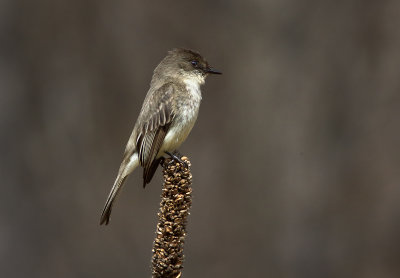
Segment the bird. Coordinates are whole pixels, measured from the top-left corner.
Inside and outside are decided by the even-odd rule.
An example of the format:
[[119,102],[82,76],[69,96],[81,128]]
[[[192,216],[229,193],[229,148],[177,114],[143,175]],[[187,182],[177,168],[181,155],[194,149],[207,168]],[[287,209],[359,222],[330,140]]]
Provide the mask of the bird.
[[109,223],[113,206],[128,176],[139,166],[143,167],[143,188],[150,182],[158,166],[166,154],[171,155],[186,139],[196,122],[202,97],[200,86],[205,83],[206,77],[210,74],[222,74],[221,72],[211,67],[205,59],[197,51],[182,48],[171,49],[154,70],[150,85],[138,117],[126,146],[122,161],[115,181],[107,198],[100,220],[100,225]]

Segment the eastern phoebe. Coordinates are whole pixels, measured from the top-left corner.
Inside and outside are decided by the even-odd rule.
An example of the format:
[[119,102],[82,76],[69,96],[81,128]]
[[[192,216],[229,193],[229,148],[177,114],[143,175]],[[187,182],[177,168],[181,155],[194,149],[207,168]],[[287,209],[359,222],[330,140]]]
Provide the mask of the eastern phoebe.
[[154,70],[149,90],[146,96],[138,118],[126,147],[123,160],[120,166],[118,174],[107,200],[99,223],[108,225],[114,202],[127,176],[139,165],[144,168],[143,177],[143,187],[150,182],[161,160],[166,153],[174,152],[183,142],[190,132],[197,118],[201,99],[200,85],[204,84],[206,76],[210,74],[220,74],[222,73],[210,67],[206,60],[199,53],[186,49],[172,49]]

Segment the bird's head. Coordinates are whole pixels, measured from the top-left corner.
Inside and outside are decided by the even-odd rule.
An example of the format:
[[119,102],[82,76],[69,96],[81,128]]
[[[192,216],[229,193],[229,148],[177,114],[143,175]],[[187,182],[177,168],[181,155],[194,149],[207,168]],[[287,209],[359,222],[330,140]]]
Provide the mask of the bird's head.
[[163,59],[159,66],[155,69],[155,73],[156,73],[175,78],[191,79],[192,80],[194,79],[201,84],[204,83],[205,79],[208,74],[222,74],[220,71],[213,69],[203,57],[198,53],[194,51],[186,49],[180,48],[176,48],[170,51],[169,51],[167,56]]

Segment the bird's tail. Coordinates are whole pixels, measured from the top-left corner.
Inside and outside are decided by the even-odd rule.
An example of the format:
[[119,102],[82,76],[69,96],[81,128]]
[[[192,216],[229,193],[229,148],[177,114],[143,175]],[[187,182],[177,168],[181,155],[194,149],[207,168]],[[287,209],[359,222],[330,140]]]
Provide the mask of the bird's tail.
[[114,184],[109,194],[102,213],[100,220],[100,225],[104,224],[107,225],[109,223],[112,210],[113,204],[116,199],[117,195],[118,195],[127,176],[123,176],[123,177],[118,176],[114,183]]
[[109,194],[101,216],[100,221],[100,225],[104,224],[106,225],[110,222],[110,217],[113,205],[119,193],[122,188],[123,184],[127,177],[139,164],[138,160],[138,156],[135,152],[129,159],[123,161],[121,165],[119,173]]

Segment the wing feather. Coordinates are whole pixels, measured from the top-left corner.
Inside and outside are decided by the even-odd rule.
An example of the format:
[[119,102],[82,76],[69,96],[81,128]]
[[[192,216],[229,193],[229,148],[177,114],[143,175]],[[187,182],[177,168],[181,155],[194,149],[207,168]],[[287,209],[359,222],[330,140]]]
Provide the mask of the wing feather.
[[[171,103],[171,99],[174,88],[171,83],[167,83],[155,92],[154,92],[153,96],[158,97],[158,102],[149,100],[149,105],[143,108],[140,117],[142,117],[139,122],[140,123],[137,129],[139,132],[136,142],[136,148],[138,151],[140,164],[144,169],[143,175],[144,181],[144,186],[149,183],[155,172],[158,166],[160,159],[156,158],[161,147],[165,137],[169,129],[173,116],[173,108]],[[143,119],[143,115],[147,115],[148,119],[147,122]],[[153,111],[153,113],[149,115],[148,111]]]

